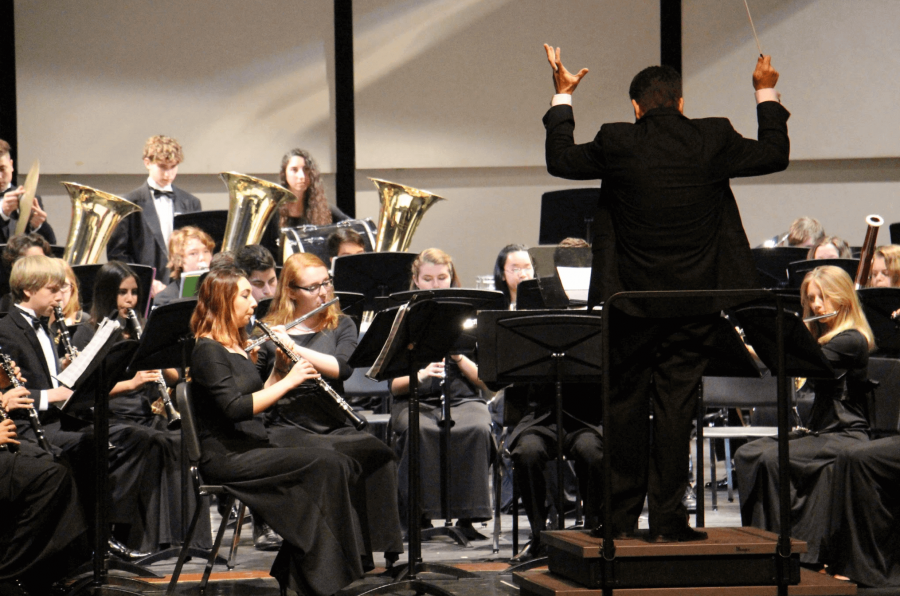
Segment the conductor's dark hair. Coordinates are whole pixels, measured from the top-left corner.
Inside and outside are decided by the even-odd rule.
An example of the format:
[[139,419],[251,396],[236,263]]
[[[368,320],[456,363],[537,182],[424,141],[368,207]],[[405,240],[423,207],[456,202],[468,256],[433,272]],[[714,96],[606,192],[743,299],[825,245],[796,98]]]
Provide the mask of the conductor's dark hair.
[[679,101],[682,97],[682,82],[681,73],[669,66],[650,66],[639,72],[632,80],[629,91],[630,98],[637,102],[643,112],[662,107],[677,107]]
[[91,309],[91,318],[90,323],[95,329],[102,320],[118,308],[117,298],[120,286],[127,279],[134,278],[140,294],[140,280],[134,270],[125,263],[118,261],[109,261],[100,268],[95,276]]
[[[495,264],[494,273],[495,289],[502,292],[506,297],[508,301],[511,300],[511,294],[507,283],[504,278],[504,271],[508,254],[516,252],[528,252],[528,248],[524,245],[520,244],[509,244],[499,251]],[[532,261],[533,266],[533,259],[529,252],[529,257]]]
[[234,265],[245,272],[248,277],[254,272],[259,271],[264,271],[275,268],[275,261],[270,251],[264,247],[258,244],[254,244],[241,247],[234,256]]

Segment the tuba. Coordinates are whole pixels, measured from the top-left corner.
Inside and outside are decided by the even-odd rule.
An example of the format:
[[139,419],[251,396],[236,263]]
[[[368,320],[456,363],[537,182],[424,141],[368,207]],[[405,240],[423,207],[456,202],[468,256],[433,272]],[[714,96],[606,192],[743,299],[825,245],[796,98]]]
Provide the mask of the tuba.
[[221,251],[235,251],[247,245],[259,243],[270,220],[282,203],[295,200],[295,195],[288,189],[271,182],[235,172],[226,172],[219,174],[228,188],[230,199],[228,216]]
[[115,195],[72,182],[62,182],[72,200],[72,218],[68,238],[66,242],[63,259],[71,265],[95,264],[108,243],[113,230],[122,218],[142,210],[139,206]]
[[424,214],[434,203],[446,199],[428,192],[396,183],[370,177],[376,187],[380,197],[381,205],[377,229],[377,234],[374,252],[405,252],[408,248],[413,236]]

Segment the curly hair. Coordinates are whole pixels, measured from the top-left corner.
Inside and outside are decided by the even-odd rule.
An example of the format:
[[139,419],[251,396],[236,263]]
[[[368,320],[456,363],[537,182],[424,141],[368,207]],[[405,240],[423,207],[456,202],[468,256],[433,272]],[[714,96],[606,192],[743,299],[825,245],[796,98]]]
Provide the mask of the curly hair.
[[207,233],[199,228],[192,226],[186,226],[172,232],[170,237],[168,249],[169,253],[169,259],[167,263],[167,267],[170,271],[170,276],[171,280],[178,280],[183,270],[183,266],[184,258],[183,253],[186,242],[190,239],[196,239],[203,243],[211,254],[215,247],[215,243]]
[[165,164],[171,163],[180,164],[184,159],[183,151],[181,146],[175,138],[159,135],[151,137],[146,141],[143,152],[143,158],[152,163]]
[[[326,225],[332,223],[332,214],[327,201],[319,167],[308,151],[296,147],[283,155],[280,171],[280,183],[287,188],[286,170],[292,157],[300,157],[304,159],[304,171],[308,184],[303,197],[299,197],[303,202],[303,218],[307,223],[315,225]],[[288,212],[290,203],[284,203],[279,207],[280,225],[283,226],[289,217]]]

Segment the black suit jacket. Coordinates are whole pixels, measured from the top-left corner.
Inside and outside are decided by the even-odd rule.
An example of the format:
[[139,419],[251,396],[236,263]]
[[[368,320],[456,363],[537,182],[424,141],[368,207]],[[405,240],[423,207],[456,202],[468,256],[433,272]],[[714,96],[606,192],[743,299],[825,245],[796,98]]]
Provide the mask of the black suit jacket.
[[[8,221],[4,222],[0,221],[0,244],[6,244],[11,237],[15,235],[15,230],[18,224],[19,216],[19,209],[12,212]],[[36,232],[46,239],[49,244],[56,245],[56,238],[54,230],[47,220],[36,230]],[[41,210],[45,210],[42,200],[40,196],[34,196]],[[26,228],[26,233],[35,232],[30,223]],[[13,190],[17,187],[13,187],[2,193],[4,196],[9,190]]]
[[[573,138],[574,118],[571,106],[554,106],[544,115],[546,163],[550,175],[579,180],[602,179],[600,207],[594,219],[593,260],[589,303],[597,305],[619,291],[738,289],[758,287],[755,267],[736,203],[729,185],[729,178],[762,175],[786,169],[790,157],[786,122],[790,114],[777,101],[758,103],[759,141],[742,138],[724,118],[689,119],[673,108],[652,109],[637,122],[604,124],[591,143],[576,145]],[[673,316],[664,302],[641,303],[618,303],[623,310],[637,316]],[[699,312],[718,311],[723,304],[696,305]]]
[[[140,206],[142,211],[124,218],[114,230],[107,245],[107,259],[152,266],[156,268],[156,279],[168,284],[169,272],[166,267],[168,260],[167,246],[164,238],[149,185],[146,180],[142,186],[128,193],[124,198]],[[173,205],[174,215],[199,211],[203,208],[198,198],[173,185],[174,196]]]

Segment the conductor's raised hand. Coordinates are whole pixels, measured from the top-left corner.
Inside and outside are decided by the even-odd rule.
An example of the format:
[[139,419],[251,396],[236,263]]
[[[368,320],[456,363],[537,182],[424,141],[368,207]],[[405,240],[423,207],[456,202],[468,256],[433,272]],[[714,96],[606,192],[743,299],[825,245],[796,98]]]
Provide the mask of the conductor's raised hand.
[[557,94],[572,94],[582,79],[589,71],[587,68],[582,68],[578,73],[574,74],[570,73],[564,66],[561,61],[561,51],[559,47],[555,49],[547,44],[543,44],[549,61],[553,70],[553,76],[555,88]]
[[755,90],[774,88],[779,78],[779,74],[771,65],[771,56],[767,55],[759,57],[753,75],[753,84]]

